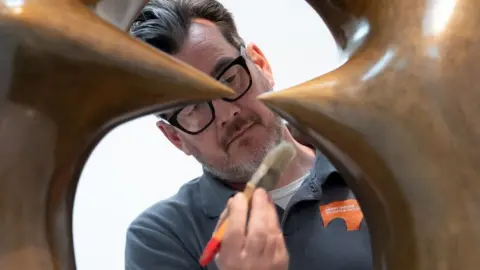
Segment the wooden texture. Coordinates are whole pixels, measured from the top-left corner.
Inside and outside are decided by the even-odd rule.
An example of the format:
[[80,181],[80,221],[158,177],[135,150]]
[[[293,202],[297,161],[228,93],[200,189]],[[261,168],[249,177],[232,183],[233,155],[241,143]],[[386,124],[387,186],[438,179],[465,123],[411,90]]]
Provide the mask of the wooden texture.
[[92,148],[105,133],[115,126],[135,117],[184,103],[227,96],[232,92],[206,75],[132,38],[122,31],[131,20],[123,15],[135,15],[141,6],[138,1],[114,0],[122,8],[111,9],[113,2],[61,0],[35,0],[13,1],[0,1],[0,270],[58,269],[75,269],[72,236],[72,205],[79,174]]
[[393,1],[352,0],[308,1],[323,18],[349,59],[345,64],[335,70],[309,81],[282,91],[265,94],[259,98],[308,137],[312,143],[326,154],[346,178],[359,200],[371,232],[375,269],[406,270],[475,270],[480,268],[480,48],[479,16],[480,0],[411,0]]

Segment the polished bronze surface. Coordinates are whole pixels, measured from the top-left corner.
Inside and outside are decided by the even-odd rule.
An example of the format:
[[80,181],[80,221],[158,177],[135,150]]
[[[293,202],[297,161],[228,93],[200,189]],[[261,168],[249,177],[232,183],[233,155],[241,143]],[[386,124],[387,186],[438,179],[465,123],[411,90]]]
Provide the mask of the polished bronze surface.
[[[344,65],[329,73],[289,89],[264,95],[260,99],[291,123],[328,156],[346,178],[360,202],[371,231],[376,269],[414,270],[427,269],[477,269],[480,264],[480,178],[480,123],[479,49],[478,14],[480,2],[476,0],[406,0],[402,1],[342,0],[310,0],[309,2],[326,22],[339,45],[350,58]],[[131,38],[123,32],[141,7],[139,1],[11,0],[0,0],[0,269],[74,269],[71,220],[73,198],[79,173],[94,144],[114,126],[133,118],[182,103],[213,98],[228,94],[228,90],[205,75]]]
[[366,0],[338,1],[310,0],[309,2],[327,23],[340,46],[349,56],[349,60],[339,68],[309,81],[283,91],[264,94],[260,99],[309,137],[313,143],[327,155],[346,178],[359,200],[371,232],[375,269],[415,270],[480,269],[480,45],[479,18],[480,0],[423,0],[379,1]]
[[228,95],[231,91],[206,75],[132,38],[120,29],[126,29],[127,25],[140,8],[139,1],[116,1],[32,0],[17,1],[9,0],[0,0],[0,270],[58,269],[75,269],[72,238],[72,204],[79,173],[92,148],[104,134],[117,125],[135,117],[188,102],[210,99]]

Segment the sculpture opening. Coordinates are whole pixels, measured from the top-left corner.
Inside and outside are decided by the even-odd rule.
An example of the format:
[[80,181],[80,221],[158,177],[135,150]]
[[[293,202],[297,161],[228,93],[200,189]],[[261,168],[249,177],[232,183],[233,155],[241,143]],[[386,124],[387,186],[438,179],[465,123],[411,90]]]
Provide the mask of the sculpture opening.
[[[194,158],[186,155],[172,144],[157,127],[156,123],[159,119],[152,114],[125,123],[109,132],[94,149],[82,172],[76,194],[73,215],[73,235],[76,265],[80,269],[124,269],[126,231],[131,222],[146,209],[156,203],[174,195],[182,185],[202,174],[202,168]],[[264,52],[273,69],[275,81],[274,90],[278,91],[313,78],[332,69],[343,63],[332,36],[320,18],[308,4],[303,2],[296,3],[281,2],[270,12],[263,11],[272,4],[268,1],[248,1],[241,3],[234,1],[219,1],[232,10],[240,32],[247,42],[256,42]],[[287,22],[282,19],[289,14],[292,8],[298,10],[298,19],[294,22]],[[260,20],[266,16],[271,23],[254,26],[250,22]],[[304,44],[302,50],[289,46],[288,42],[294,38],[299,44]],[[308,31],[297,32],[298,26],[319,24]],[[261,5],[257,12],[253,12],[245,7],[253,4]],[[299,137],[303,135],[294,133],[300,142],[310,146],[309,142]],[[295,70],[290,69],[292,65],[297,66]],[[312,32],[318,33],[313,37]]]

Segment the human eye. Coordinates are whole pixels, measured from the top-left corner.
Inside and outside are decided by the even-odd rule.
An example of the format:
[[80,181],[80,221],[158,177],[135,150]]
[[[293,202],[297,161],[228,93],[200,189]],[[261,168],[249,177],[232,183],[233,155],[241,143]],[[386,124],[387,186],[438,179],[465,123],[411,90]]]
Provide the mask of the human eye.
[[224,79],[225,82],[229,84],[230,84],[235,81],[236,77],[237,77],[235,73],[234,75],[233,75],[229,77]]
[[222,76],[221,81],[223,83],[227,85],[232,87],[233,86],[237,85],[239,80],[239,76],[237,72],[235,70],[231,70]]

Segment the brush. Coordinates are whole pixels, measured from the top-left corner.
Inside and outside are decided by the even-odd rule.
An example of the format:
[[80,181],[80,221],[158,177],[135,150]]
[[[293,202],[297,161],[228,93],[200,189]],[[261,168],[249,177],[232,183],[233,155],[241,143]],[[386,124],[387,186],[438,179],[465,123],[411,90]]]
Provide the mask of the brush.
[[[292,160],[296,154],[296,150],[292,144],[284,141],[268,152],[258,169],[254,173],[243,191],[243,193],[249,204],[256,188],[263,188],[267,191],[272,190],[276,185],[283,171]],[[220,224],[207,244],[199,260],[201,266],[204,267],[210,263],[218,252],[228,223],[228,217],[226,217]]]

